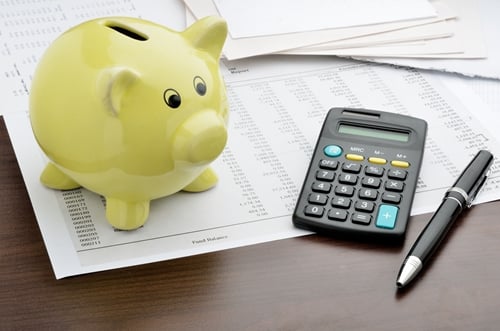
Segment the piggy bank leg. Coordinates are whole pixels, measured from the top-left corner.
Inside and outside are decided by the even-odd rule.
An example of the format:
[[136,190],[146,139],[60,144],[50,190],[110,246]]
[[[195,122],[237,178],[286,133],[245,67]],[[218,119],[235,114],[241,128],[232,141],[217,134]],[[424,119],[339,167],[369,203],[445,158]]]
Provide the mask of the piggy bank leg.
[[189,184],[183,188],[183,191],[192,192],[199,192],[207,190],[213,187],[217,183],[218,179],[217,175],[215,173],[212,168],[208,168],[202,172],[196,179]]
[[108,221],[114,228],[122,230],[133,230],[142,226],[145,222],[149,214],[150,201],[146,201],[132,202],[114,198],[106,197],[106,217]]
[[40,177],[40,181],[46,186],[53,189],[64,190],[69,190],[77,188],[82,186],[76,182],[64,173],[52,163],[49,163],[45,168],[42,173]]

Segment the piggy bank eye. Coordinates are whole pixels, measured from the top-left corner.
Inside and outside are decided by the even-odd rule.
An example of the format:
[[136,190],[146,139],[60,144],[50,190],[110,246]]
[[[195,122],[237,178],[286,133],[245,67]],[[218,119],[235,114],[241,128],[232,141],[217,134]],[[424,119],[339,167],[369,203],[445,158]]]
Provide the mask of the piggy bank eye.
[[181,104],[181,97],[180,95],[176,90],[172,89],[166,89],[163,94],[163,97],[166,104],[170,107],[174,109],[179,107]]
[[201,78],[201,77],[197,76],[193,79],[193,84],[196,91],[200,96],[204,96],[206,93],[207,89],[205,81]]

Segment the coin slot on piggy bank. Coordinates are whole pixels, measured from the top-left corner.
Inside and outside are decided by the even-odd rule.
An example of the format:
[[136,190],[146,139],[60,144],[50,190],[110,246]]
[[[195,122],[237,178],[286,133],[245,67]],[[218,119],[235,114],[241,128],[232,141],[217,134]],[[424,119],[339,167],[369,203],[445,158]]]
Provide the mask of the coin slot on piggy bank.
[[132,28],[118,25],[119,24],[112,22],[108,22],[110,23],[106,23],[106,26],[116,31],[117,32],[122,34],[133,39],[141,41],[145,41],[148,40],[148,37],[139,32],[133,30]]

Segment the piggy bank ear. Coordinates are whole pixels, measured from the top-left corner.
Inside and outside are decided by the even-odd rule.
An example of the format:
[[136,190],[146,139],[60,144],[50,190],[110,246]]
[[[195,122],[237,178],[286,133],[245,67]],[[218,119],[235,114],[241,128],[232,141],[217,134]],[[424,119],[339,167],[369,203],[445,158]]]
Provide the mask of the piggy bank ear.
[[138,79],[139,75],[135,72],[127,68],[123,68],[109,68],[102,71],[98,77],[97,88],[97,93],[101,99],[106,109],[111,113],[116,116],[119,114],[121,107],[123,97],[132,83]]
[[194,23],[184,31],[182,33],[183,36],[189,40],[195,48],[203,50],[209,53],[213,58],[218,60],[221,54],[222,50],[227,34],[227,24],[222,18],[215,16],[208,16],[199,20]]

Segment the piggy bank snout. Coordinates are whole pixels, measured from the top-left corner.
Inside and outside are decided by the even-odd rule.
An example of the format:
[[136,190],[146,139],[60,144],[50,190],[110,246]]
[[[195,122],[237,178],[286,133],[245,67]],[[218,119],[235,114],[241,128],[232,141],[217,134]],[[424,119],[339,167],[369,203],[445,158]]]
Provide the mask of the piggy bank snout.
[[223,118],[214,111],[203,111],[195,114],[188,118],[176,132],[174,148],[174,159],[196,163],[213,161],[223,150],[227,141],[227,131],[226,124]]

